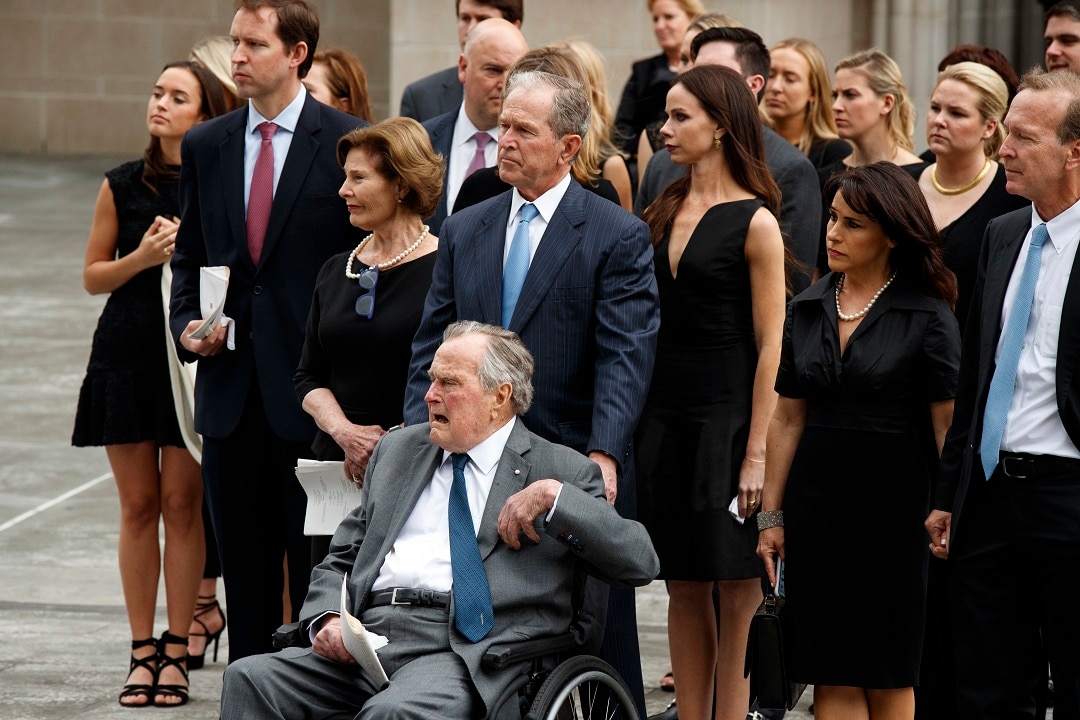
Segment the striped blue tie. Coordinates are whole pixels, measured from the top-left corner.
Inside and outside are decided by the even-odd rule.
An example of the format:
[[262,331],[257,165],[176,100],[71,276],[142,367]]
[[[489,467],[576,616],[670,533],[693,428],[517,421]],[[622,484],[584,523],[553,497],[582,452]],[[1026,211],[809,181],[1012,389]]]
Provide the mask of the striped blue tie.
[[981,460],[986,479],[989,479],[998,464],[1001,443],[1013,397],[1018,366],[1030,316],[1040,269],[1042,248],[1049,237],[1045,222],[1033,229],[1023,270],[1005,331],[985,407],[980,448]]
[[502,302],[502,326],[508,328],[530,265],[530,249],[529,224],[539,212],[534,204],[526,203],[520,209],[520,219],[511,243],[504,271]]
[[479,551],[468,499],[464,470],[469,458],[467,454],[452,454],[453,477],[448,506],[449,535],[453,582],[453,592],[455,611],[455,622],[459,631],[475,644],[493,628],[493,611],[489,584]]

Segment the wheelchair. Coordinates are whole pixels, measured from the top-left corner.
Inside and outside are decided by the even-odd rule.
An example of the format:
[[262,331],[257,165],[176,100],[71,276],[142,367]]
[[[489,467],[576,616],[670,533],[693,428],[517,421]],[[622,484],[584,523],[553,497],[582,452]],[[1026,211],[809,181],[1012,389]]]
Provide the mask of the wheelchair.
[[[608,663],[594,656],[574,654],[578,647],[573,633],[568,631],[562,635],[491,646],[482,659],[484,669],[499,670],[524,663],[524,671],[511,682],[493,705],[487,720],[502,717],[504,708],[515,702],[522,720],[641,720],[629,690],[624,681]],[[273,636],[274,648],[281,649],[301,644],[298,622],[281,626]]]

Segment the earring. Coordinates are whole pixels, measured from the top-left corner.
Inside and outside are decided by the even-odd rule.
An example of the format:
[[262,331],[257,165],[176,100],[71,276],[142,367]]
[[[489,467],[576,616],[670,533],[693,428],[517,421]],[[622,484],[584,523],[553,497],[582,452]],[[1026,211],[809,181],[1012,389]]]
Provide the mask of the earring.
[[720,137],[714,139],[713,145],[714,149],[719,150],[723,149],[722,148],[722,142]]

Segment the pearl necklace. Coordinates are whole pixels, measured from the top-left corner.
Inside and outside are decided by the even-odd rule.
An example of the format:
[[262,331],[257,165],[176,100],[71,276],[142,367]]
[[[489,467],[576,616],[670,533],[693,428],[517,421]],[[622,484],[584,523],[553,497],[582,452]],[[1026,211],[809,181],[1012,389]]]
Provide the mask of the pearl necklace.
[[897,274],[895,270],[893,274],[873,296],[867,305],[860,311],[854,314],[848,315],[844,314],[841,309],[839,296],[842,292],[846,275],[841,275],[836,287],[836,307],[839,320],[849,322],[858,320],[865,316],[874,305],[883,292],[889,287],[895,278]]
[[966,192],[977,186],[985,177],[988,173],[992,165],[991,159],[987,158],[982,169],[971,182],[957,188],[947,188],[939,183],[936,174],[937,165],[936,163],[931,167],[930,176],[931,182],[935,190],[943,195],[950,196],[958,195]]
[[[424,225],[422,232],[412,245],[407,248],[389,261],[371,266],[368,270],[383,270],[392,266],[399,262],[418,247],[426,237],[429,231],[429,226]],[[374,234],[372,233],[365,237],[348,257],[346,265],[346,277],[351,280],[358,280],[361,274],[352,272],[353,260],[358,257],[364,246],[372,239]]]

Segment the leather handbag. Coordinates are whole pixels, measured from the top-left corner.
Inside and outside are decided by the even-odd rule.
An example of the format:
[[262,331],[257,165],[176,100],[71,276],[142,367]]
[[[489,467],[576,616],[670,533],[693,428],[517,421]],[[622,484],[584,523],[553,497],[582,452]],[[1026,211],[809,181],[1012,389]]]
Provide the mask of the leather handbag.
[[780,617],[785,601],[783,597],[771,593],[766,595],[751,620],[744,667],[744,677],[750,678],[750,699],[752,704],[756,699],[757,707],[793,709],[807,685],[792,682],[788,680],[784,656],[784,643]]

